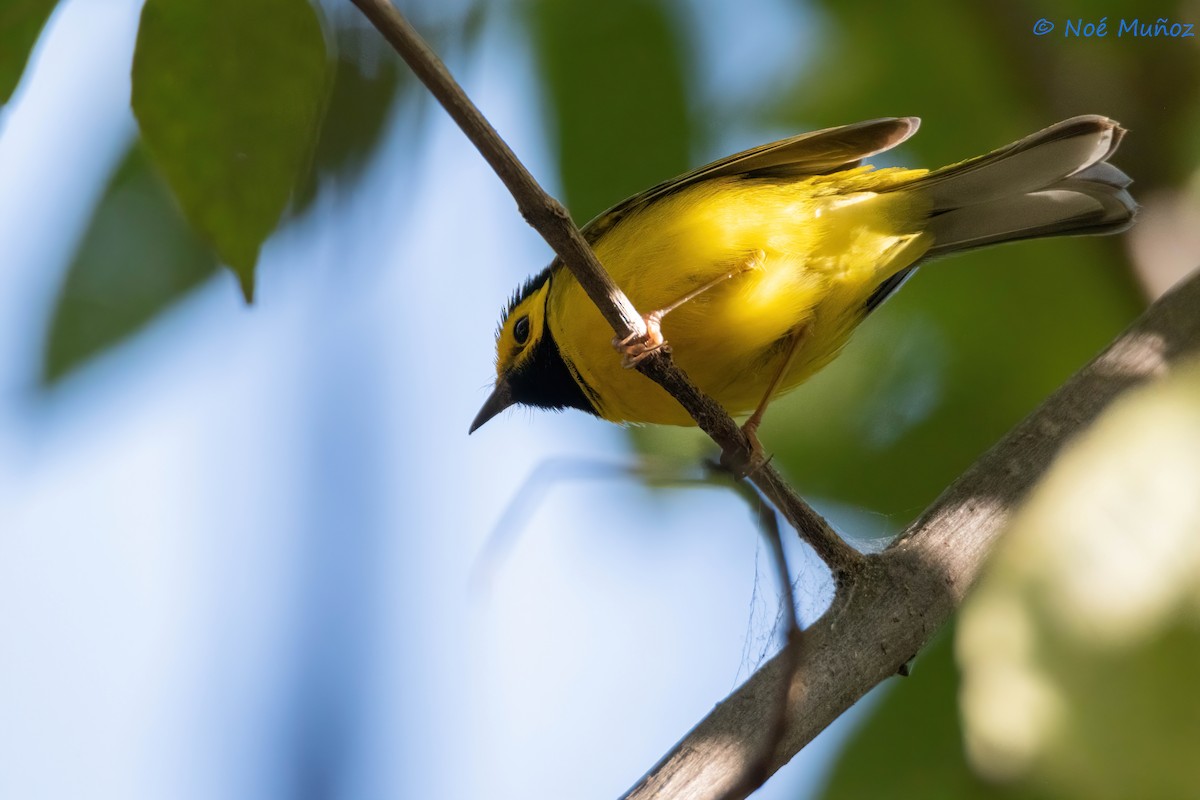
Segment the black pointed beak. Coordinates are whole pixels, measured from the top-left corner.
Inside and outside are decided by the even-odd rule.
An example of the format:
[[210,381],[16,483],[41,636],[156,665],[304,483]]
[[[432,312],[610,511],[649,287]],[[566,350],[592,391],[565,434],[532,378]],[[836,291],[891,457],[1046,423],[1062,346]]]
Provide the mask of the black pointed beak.
[[469,430],[469,434],[475,431],[501,412],[516,402],[512,397],[511,388],[505,379],[502,377],[497,379],[494,389],[481,408],[473,421]]

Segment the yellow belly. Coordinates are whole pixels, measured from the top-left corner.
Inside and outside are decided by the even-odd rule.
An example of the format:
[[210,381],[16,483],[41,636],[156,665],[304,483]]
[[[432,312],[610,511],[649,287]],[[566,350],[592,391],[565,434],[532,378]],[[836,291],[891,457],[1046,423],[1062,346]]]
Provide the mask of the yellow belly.
[[[759,403],[775,374],[783,367],[789,335],[803,326],[803,340],[778,391],[786,391],[804,381],[836,355],[861,319],[865,301],[882,281],[917,261],[930,245],[920,228],[927,213],[918,196],[902,191],[877,195],[872,189],[923,174],[917,170],[857,170],[780,185],[736,179],[708,182],[655,203],[621,220],[593,244],[600,260],[642,314],[661,308],[728,271],[754,264],[669,313],[661,326],[677,363],[699,387],[735,415],[749,413]],[[562,354],[599,399],[601,417],[619,422],[691,425],[695,423],[664,390],[634,370],[624,369],[611,344],[611,330],[577,283],[565,271],[552,282],[548,313],[552,332]]]

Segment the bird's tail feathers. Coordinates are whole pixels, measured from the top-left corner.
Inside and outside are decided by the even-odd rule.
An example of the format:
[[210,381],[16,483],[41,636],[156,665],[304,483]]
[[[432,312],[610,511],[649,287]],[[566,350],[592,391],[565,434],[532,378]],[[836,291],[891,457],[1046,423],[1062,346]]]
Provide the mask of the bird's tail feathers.
[[1117,233],[1131,226],[1138,205],[1125,189],[1132,181],[1108,161],[1126,132],[1115,121],[1099,116],[1081,116],[1066,120],[996,151],[933,172],[895,188],[925,192],[931,206],[928,228],[934,239],[928,258],[1003,242],[1050,236]]

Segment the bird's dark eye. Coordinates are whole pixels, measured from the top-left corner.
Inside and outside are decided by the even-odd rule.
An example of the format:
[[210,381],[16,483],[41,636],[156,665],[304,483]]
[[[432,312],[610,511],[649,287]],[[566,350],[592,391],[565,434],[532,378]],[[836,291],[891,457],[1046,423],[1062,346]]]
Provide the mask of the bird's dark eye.
[[518,345],[525,345],[529,337],[530,329],[529,320],[527,316],[523,316],[515,322],[513,329],[513,333],[515,340]]

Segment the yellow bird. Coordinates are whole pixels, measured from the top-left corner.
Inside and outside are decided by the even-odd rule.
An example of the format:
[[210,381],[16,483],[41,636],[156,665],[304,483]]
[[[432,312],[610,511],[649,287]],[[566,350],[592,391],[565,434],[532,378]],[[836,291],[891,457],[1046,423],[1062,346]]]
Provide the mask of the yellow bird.
[[1131,180],[1108,161],[1126,132],[1114,121],[1100,116],[1077,116],[988,154],[939,169],[874,168],[859,161],[897,146],[918,130],[918,118],[885,118],[801,135],[725,158],[629,198],[591,221],[582,231],[614,281],[646,316],[648,334],[639,341],[614,342],[611,328],[559,259],[521,287],[506,308],[496,336],[496,386],[472,423],[471,432],[513,404],[552,409],[576,408],[617,423],[696,424],[677,402],[659,386],[630,367],[668,341],[677,364],[732,415],[752,414],[743,426],[752,439],[770,400],[804,381],[837,355],[855,328],[928,259],[989,245],[1038,237],[1121,232],[1131,224],[1137,206],[1126,190]]

